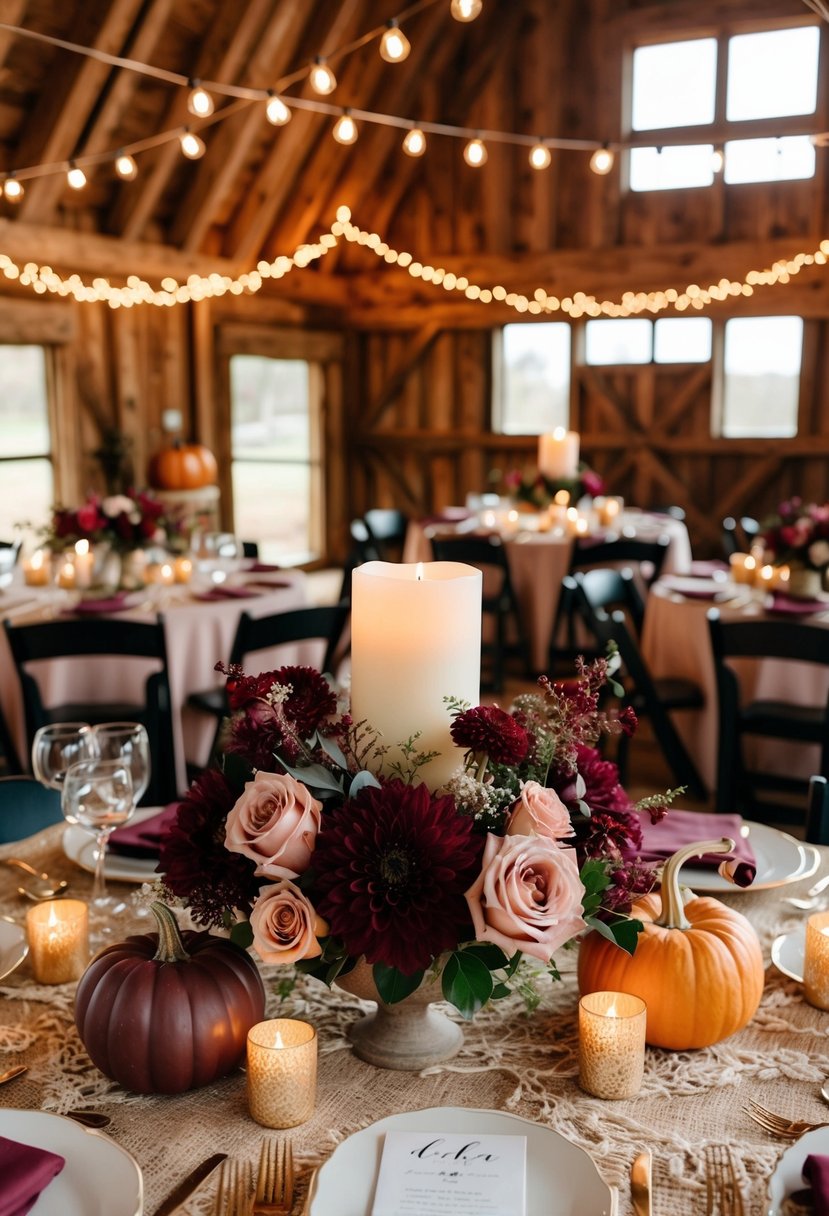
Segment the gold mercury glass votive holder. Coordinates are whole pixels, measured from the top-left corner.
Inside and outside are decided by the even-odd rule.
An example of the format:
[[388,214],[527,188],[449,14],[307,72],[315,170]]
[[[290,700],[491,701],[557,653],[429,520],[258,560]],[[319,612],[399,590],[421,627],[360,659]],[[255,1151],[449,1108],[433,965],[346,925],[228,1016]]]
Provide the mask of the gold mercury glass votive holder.
[[89,960],[88,906],[84,901],[69,899],[60,899],[40,903],[27,911],[26,922],[30,964],[36,981],[45,984],[60,984],[78,980],[83,973]]
[[579,1003],[579,1083],[586,1092],[603,1099],[622,1099],[636,1096],[641,1086],[644,1070],[646,1019],[646,1004],[641,998],[629,994],[614,992],[596,992],[583,996]]
[[308,1120],[314,1111],[317,1073],[317,1038],[315,1029],[307,1023],[292,1019],[274,1019],[255,1024],[247,1034],[247,1087],[249,1111],[254,1120],[267,1128],[284,1129],[296,1126]]
[[807,1002],[819,1009],[829,1010],[829,912],[820,912],[807,918],[804,965],[804,992]]

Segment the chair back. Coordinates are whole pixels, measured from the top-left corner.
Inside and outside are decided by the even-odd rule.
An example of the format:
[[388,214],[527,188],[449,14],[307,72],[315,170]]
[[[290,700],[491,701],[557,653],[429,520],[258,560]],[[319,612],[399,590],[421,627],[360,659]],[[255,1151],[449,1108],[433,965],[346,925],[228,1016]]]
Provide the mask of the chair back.
[[633,562],[640,566],[640,575],[648,587],[660,576],[670,543],[670,537],[661,536],[654,540],[635,539],[623,536],[615,540],[595,544],[576,541],[571,558],[571,571],[592,567],[617,565],[622,562]]
[[242,545],[243,557],[247,559],[259,559],[259,545],[257,541],[242,540]]
[[829,845],[829,781],[823,776],[811,776],[809,783],[807,813],[805,829],[805,840],[809,843],[819,845]]
[[[142,723],[148,731],[152,764],[151,782],[144,799],[147,803],[166,801],[176,796],[172,710],[163,617],[159,616],[155,622],[134,622],[103,617],[95,619],[70,618],[33,624],[14,625],[5,620],[4,626],[21,685],[24,705],[28,748],[30,749],[37,729],[50,722],[62,720],[85,720],[94,724],[108,721],[129,719]],[[145,680],[143,701],[137,704],[84,703],[67,706],[46,706],[38,681],[29,669],[29,664],[44,660],[91,659],[104,656],[126,659],[157,660],[158,667]]]
[[744,516],[738,520],[731,516],[723,518],[721,526],[721,539],[723,552],[727,560],[734,553],[748,551],[760,532],[760,523],[752,517]]
[[231,664],[246,665],[246,658],[254,653],[297,642],[319,640],[324,643],[324,656],[320,670],[334,674],[350,611],[349,605],[342,602],[336,605],[308,607],[261,617],[253,617],[246,613],[241,614],[230,657]]
[[60,792],[44,786],[33,778],[22,776],[0,778],[0,845],[21,840],[63,820]]
[[372,508],[364,513],[363,519],[369,530],[370,536],[382,556],[383,560],[400,560],[409,520],[400,509]]
[[486,605],[487,600],[507,594],[512,595],[512,589],[508,562],[504,545],[499,536],[494,534],[478,535],[436,534],[431,539],[432,553],[435,561],[457,562],[470,565],[482,570],[483,576],[483,597]]
[[626,612],[633,624],[636,635],[640,636],[644,617],[644,603],[637,586],[634,573],[630,568],[616,569],[598,567],[582,571],[577,571],[565,577],[564,584],[566,589],[574,593],[576,605],[589,626],[596,611],[618,609]]

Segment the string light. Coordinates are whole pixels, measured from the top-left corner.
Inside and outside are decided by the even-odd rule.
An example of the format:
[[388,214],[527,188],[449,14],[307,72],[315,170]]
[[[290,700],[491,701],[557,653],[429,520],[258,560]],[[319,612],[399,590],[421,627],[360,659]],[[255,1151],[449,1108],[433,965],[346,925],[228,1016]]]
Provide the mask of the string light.
[[287,124],[290,120],[292,116],[291,111],[288,106],[284,103],[280,97],[273,95],[269,97],[266,106],[266,117],[268,122],[276,126],[281,126]]
[[77,191],[83,189],[87,184],[87,179],[83,169],[79,168],[74,162],[70,162],[67,174],[67,182],[70,188]]
[[206,150],[206,146],[203,140],[197,135],[186,127],[180,136],[180,142],[181,150],[185,157],[192,160],[198,159],[203,156]]
[[138,167],[134,158],[126,153],[122,152],[117,155],[115,162],[115,170],[118,176],[124,180],[130,181],[135,179],[138,174]]
[[606,144],[600,148],[595,150],[590,159],[590,168],[596,175],[607,175],[612,170],[615,158],[613,153]]
[[539,170],[546,169],[551,163],[552,158],[550,150],[543,142],[539,142],[532,147],[529,156],[529,162],[532,168]]
[[215,106],[212,96],[194,79],[190,84],[191,90],[188,97],[187,105],[188,111],[196,117],[203,118],[210,116],[214,112]]
[[453,18],[460,22],[465,23],[471,22],[477,18],[482,10],[483,4],[483,0],[451,0],[450,11]]
[[421,156],[425,153],[427,146],[427,141],[424,133],[419,127],[412,127],[407,133],[402,144],[403,151],[410,157],[417,157]]
[[488,157],[488,153],[485,145],[481,139],[477,137],[469,141],[465,147],[463,155],[466,163],[472,167],[479,167],[486,163]]
[[309,82],[312,88],[317,94],[325,96],[333,92],[337,85],[336,77],[322,56],[317,56],[309,73]]
[[410,41],[400,29],[396,18],[391,18],[387,23],[387,27],[381,39],[379,47],[379,53],[384,60],[391,63],[399,63],[407,58],[411,49]]
[[332,133],[335,140],[341,144],[348,145],[355,143],[358,137],[358,131],[357,126],[351,115],[350,110],[346,109],[335,125]]
[[23,185],[15,176],[13,172],[10,172],[3,183],[3,194],[6,199],[13,204],[19,203],[23,198],[25,191]]

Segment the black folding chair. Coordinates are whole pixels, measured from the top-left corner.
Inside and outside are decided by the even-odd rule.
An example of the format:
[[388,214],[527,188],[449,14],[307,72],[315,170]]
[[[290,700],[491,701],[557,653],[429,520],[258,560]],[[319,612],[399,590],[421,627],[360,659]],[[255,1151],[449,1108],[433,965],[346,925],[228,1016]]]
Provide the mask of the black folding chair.
[[21,840],[63,820],[60,792],[44,786],[34,778],[22,776],[0,778],[0,845]]
[[383,560],[400,561],[409,521],[401,510],[389,508],[371,508],[364,513],[363,519],[368,528],[370,537]]
[[805,834],[805,839],[808,843],[820,845],[829,845],[829,782],[825,776],[812,776],[809,781],[808,800]]

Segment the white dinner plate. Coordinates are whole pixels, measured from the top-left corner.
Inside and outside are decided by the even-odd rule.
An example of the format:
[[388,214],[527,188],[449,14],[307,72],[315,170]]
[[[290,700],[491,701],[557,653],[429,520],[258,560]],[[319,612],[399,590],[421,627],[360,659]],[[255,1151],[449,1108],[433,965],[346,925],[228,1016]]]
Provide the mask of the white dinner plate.
[[777,969],[790,978],[802,984],[804,969],[805,945],[806,928],[804,923],[797,929],[789,933],[778,936],[772,944],[771,953],[772,961]]
[[750,842],[757,864],[755,880],[749,887],[741,888],[721,877],[716,869],[697,868],[692,865],[682,866],[681,882],[697,892],[739,893],[768,889],[804,879],[814,874],[820,863],[820,856],[814,846],[802,844],[790,835],[764,824],[743,821],[743,833]]
[[616,1192],[602,1179],[590,1154],[551,1129],[509,1114],[463,1108],[445,1107],[404,1113],[382,1119],[343,1141],[321,1168],[317,1176],[308,1216],[370,1216],[385,1133],[390,1130],[458,1133],[466,1135],[489,1134],[522,1135],[527,1137],[527,1216],[615,1216]]
[[28,952],[28,945],[25,931],[22,926],[11,919],[6,917],[0,917],[0,980],[15,970],[25,958]]
[[0,1135],[18,1142],[53,1152],[65,1157],[66,1165],[43,1191],[31,1211],[33,1216],[92,1216],[95,1212],[112,1216],[140,1216],[143,1209],[143,1182],[140,1168],[132,1156],[101,1132],[84,1128],[69,1118],[37,1111],[0,1108]]
[[[140,858],[117,854],[108,850],[105,865],[105,875],[110,880],[140,883],[158,881],[161,876],[155,871],[158,864],[157,858]],[[89,872],[94,873],[96,858],[96,849],[94,837],[83,828],[77,825],[67,825],[63,833],[63,849],[68,858]],[[145,807],[138,809],[130,822],[139,822],[159,813],[161,807]]]
[[802,1167],[806,1157],[812,1154],[824,1155],[829,1154],[829,1127],[817,1129],[802,1136],[783,1152],[769,1180],[769,1205],[765,1216],[781,1216],[783,1200],[795,1191],[800,1190],[806,1185],[802,1178]]

